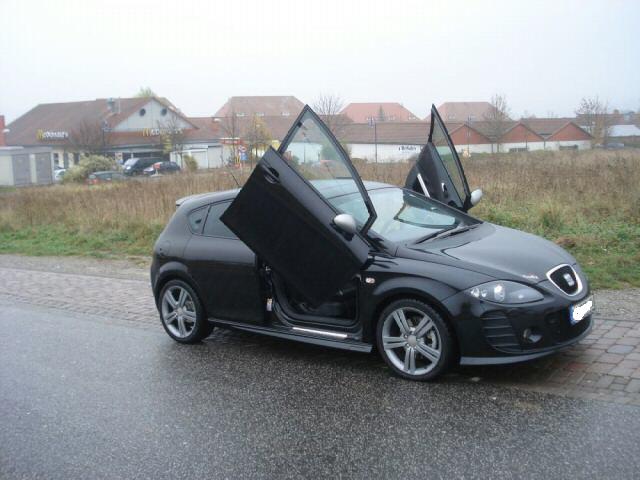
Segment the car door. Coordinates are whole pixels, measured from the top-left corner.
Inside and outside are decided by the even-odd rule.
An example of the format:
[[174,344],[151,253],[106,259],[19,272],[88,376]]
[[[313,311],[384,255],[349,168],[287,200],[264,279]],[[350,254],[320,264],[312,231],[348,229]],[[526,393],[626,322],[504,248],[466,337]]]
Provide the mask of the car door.
[[[368,261],[369,245],[364,235],[375,219],[375,211],[362,182],[345,151],[323,122],[309,107],[305,106],[278,150],[268,149],[235,199],[222,216],[221,220],[293,289],[313,305],[319,305],[350,280]],[[343,194],[353,194],[358,198],[367,218],[359,224],[357,233],[349,235],[339,230],[334,223],[335,216],[341,212],[331,204],[330,198]]]
[[416,163],[412,168],[405,182],[405,187],[435,199],[464,211],[468,210],[471,206],[471,197],[465,174],[458,155],[444,123],[434,105],[432,104],[430,129],[428,141],[420,154]]

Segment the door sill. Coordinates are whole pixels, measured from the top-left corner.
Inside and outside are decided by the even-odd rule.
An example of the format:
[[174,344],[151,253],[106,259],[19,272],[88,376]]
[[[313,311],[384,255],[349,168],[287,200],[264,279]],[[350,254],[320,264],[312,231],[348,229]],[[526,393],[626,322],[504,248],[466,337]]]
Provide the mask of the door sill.
[[255,333],[317,345],[340,349],[368,353],[372,352],[372,345],[352,338],[347,333],[309,327],[290,327],[286,326],[280,327],[273,327],[252,325],[238,322],[220,319],[208,319],[217,326],[232,328],[249,332]]

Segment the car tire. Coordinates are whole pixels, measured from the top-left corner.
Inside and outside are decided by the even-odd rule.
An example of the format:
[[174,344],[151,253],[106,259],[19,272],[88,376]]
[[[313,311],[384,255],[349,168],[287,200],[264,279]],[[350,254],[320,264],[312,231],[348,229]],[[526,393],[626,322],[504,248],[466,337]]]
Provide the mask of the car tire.
[[394,373],[404,378],[417,381],[426,381],[434,379],[446,371],[455,355],[454,348],[453,336],[447,323],[432,307],[421,301],[409,298],[394,301],[383,310],[378,320],[376,330],[376,340],[378,351],[384,360]]
[[209,322],[199,297],[190,285],[182,280],[174,279],[166,283],[160,292],[158,306],[161,322],[167,334],[177,342],[188,344],[197,343],[210,335],[213,330],[213,324]]

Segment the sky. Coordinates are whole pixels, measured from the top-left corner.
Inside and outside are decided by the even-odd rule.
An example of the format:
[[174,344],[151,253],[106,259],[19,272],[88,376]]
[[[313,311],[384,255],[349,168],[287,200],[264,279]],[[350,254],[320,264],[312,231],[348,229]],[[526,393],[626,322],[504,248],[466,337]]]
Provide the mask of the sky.
[[399,102],[419,116],[425,117],[432,102],[488,100],[497,93],[505,96],[515,119],[524,114],[572,116],[582,97],[598,96],[614,108],[640,110],[640,1],[456,1],[368,0],[364,1],[246,0],[211,1],[61,0],[52,1],[0,0],[0,112],[10,121],[40,103],[61,102],[133,96],[143,85],[168,98],[188,116],[212,115],[231,95],[294,95],[309,105],[321,94],[337,95],[347,102]]

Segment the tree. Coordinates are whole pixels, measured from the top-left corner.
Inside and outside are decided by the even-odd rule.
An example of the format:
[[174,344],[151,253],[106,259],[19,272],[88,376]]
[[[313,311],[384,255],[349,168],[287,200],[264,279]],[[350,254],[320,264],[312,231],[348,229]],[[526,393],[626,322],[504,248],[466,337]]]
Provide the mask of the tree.
[[272,137],[263,121],[256,115],[254,115],[244,135],[244,138],[247,143],[248,149],[251,157],[257,159],[261,152],[264,152],[270,145]]
[[385,122],[387,118],[383,108],[384,107],[380,106],[378,111],[377,120],[379,122]]
[[593,138],[591,143],[598,144],[606,144],[610,132],[611,120],[608,111],[608,104],[600,100],[598,96],[593,97],[583,97],[578,107],[575,112],[581,125],[585,126]]
[[220,120],[219,124],[224,136],[222,140],[226,140],[231,148],[232,158],[232,162],[236,161],[238,157],[237,149],[241,134],[239,120],[234,108],[232,108],[228,115],[219,119]]
[[88,154],[93,154],[104,153],[109,144],[110,130],[106,123],[98,121],[91,121],[85,119],[75,128],[70,132],[69,139],[69,146],[71,150]]
[[139,91],[135,94],[135,97],[142,98],[148,98],[155,97],[157,96],[153,90],[149,87],[148,86],[146,87],[140,87]]
[[494,94],[491,99],[491,107],[488,112],[483,115],[484,120],[486,123],[486,133],[489,138],[496,147],[496,149],[499,153],[501,139],[509,127],[510,117],[510,111],[505,96],[501,94]]
[[322,94],[313,102],[313,109],[322,119],[333,134],[339,139],[343,136],[345,125],[350,123],[346,116],[341,113],[344,107],[344,102],[340,96],[333,94]]
[[161,133],[163,149],[164,154],[169,154],[172,152],[176,152],[182,161],[182,153],[184,146],[185,136],[184,131],[179,120],[178,116],[172,113],[166,121],[162,122],[158,122],[158,126]]

